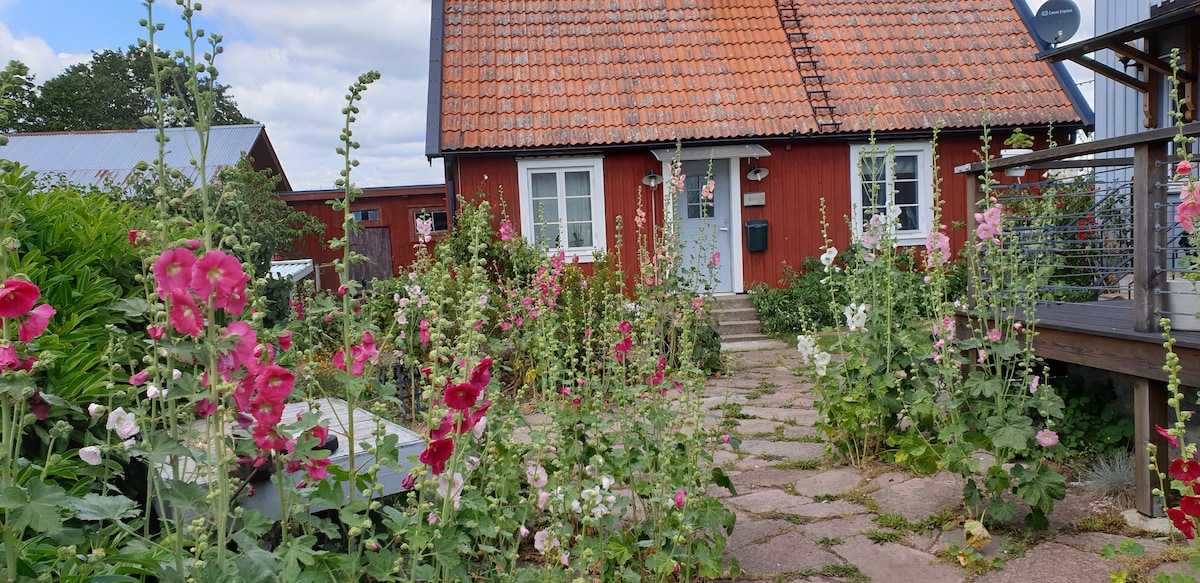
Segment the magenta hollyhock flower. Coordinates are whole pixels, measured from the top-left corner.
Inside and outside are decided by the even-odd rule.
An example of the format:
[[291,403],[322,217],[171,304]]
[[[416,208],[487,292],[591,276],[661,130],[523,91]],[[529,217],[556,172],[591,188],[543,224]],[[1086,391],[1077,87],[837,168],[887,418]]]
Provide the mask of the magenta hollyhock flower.
[[1043,429],[1038,431],[1035,437],[1039,444],[1046,448],[1057,444],[1059,440],[1058,435],[1054,431],[1047,429]]
[[484,357],[480,363],[473,368],[469,376],[468,382],[477,386],[482,390],[485,390],[491,378],[490,367],[493,363],[492,357]]
[[426,448],[419,456],[418,460],[430,466],[432,474],[437,475],[445,471],[445,464],[453,452],[455,446],[452,438],[447,437],[429,442]]
[[136,247],[142,247],[149,244],[149,236],[144,230],[128,230],[128,240],[131,246]]
[[219,250],[211,250],[193,264],[191,280],[196,295],[206,301],[215,293],[219,297],[227,297],[242,281],[245,275],[239,260]]
[[373,336],[370,331],[364,331],[361,343],[351,347],[352,351],[353,363],[351,369],[351,374],[358,376],[362,375],[366,361],[374,362],[379,353],[378,349],[374,342]]
[[1186,483],[1190,483],[1200,478],[1200,462],[1193,460],[1176,459],[1169,465],[1169,472],[1171,476]]
[[681,489],[675,493],[674,498],[674,503],[676,507],[681,509],[685,507],[684,506],[686,491]]
[[40,392],[35,390],[33,394],[27,398],[27,403],[31,412],[37,420],[44,420],[50,411],[51,406],[42,396]]
[[217,404],[210,399],[206,398],[196,402],[193,406],[196,417],[201,419],[206,418],[214,414],[217,410]]
[[230,340],[233,344],[233,350],[227,353],[234,367],[241,366],[251,368],[258,362],[254,354],[254,349],[258,342],[256,331],[246,321],[234,321],[227,325],[225,332],[222,336],[222,340]]
[[26,315],[33,307],[41,295],[37,286],[25,280],[8,279],[0,287],[0,317],[7,318],[13,318]]
[[274,426],[260,424],[255,426],[252,432],[252,436],[257,446],[265,452],[280,452],[285,450],[287,443],[287,439],[279,434]]
[[260,397],[281,403],[290,395],[294,387],[295,377],[291,371],[279,365],[270,364],[256,377],[255,386]]
[[165,332],[165,327],[161,326],[151,326],[146,329],[148,335],[154,340],[161,340]]
[[19,326],[18,335],[18,339],[22,342],[30,342],[44,331],[48,325],[50,318],[57,313],[55,309],[48,304],[43,304],[34,308],[29,313],[28,319]]
[[16,370],[20,368],[21,362],[17,356],[13,345],[8,345],[6,346],[0,347],[0,369],[9,370]]
[[129,378],[129,384],[133,386],[139,386],[147,380],[149,376],[149,370],[143,370],[136,373]]
[[169,319],[172,326],[178,333],[194,337],[198,337],[204,326],[204,318],[192,297],[187,291],[174,290],[170,291],[171,307],[169,314]]
[[415,484],[416,479],[414,475],[410,473],[401,481],[401,486],[406,490],[411,490]]
[[286,330],[277,336],[277,341],[279,345],[280,349],[285,351],[290,349],[292,340],[292,330]]
[[632,330],[632,326],[630,322],[626,321],[622,321],[618,326],[618,330],[621,334],[626,335],[630,334]]
[[439,422],[438,427],[430,429],[430,440],[439,440],[446,437],[454,428],[454,411],[452,410],[446,412],[446,413]]
[[444,400],[446,405],[456,410],[463,411],[474,406],[480,396],[481,390],[477,385],[468,382],[446,387],[444,391]]
[[233,289],[226,294],[217,293],[213,301],[213,307],[219,309],[224,309],[229,313],[236,315],[240,315],[244,310],[248,299],[245,289],[250,277],[243,274],[238,281],[234,284]]
[[329,458],[311,458],[306,462],[304,466],[310,480],[315,481],[323,480],[328,476],[327,467],[330,463]]
[[156,260],[153,266],[153,271],[157,284],[156,290],[162,300],[174,292],[187,293],[191,284],[192,268],[196,260],[192,252],[185,248],[176,248],[165,252]]
[[420,320],[419,325],[420,342],[423,346],[428,344],[431,341],[430,326],[428,318]]
[[1166,513],[1171,520],[1174,526],[1183,533],[1186,538],[1190,539],[1194,539],[1194,529],[1195,525],[1189,516],[1181,510],[1177,508],[1168,508]]

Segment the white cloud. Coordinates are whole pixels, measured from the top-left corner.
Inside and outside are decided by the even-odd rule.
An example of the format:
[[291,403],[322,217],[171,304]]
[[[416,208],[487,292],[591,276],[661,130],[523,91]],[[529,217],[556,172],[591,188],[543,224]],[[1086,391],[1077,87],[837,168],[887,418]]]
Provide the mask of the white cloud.
[[[57,52],[40,37],[32,36],[17,37],[0,21],[0,55],[5,55],[4,61],[0,63],[0,67],[6,65],[9,60],[19,60],[29,67],[30,71],[35,77],[35,82],[40,83],[55,76],[68,66],[90,60],[90,53],[84,54]],[[0,8],[5,3],[0,0]]]
[[380,70],[383,78],[367,89],[353,137],[363,146],[355,153],[362,163],[351,175],[358,186],[372,186],[441,183],[440,164],[431,169],[424,156],[426,90],[428,69],[429,7],[428,1],[352,0],[340,2],[334,11],[323,0],[261,0],[250,4],[233,0],[209,0],[203,4],[209,16],[252,30],[256,37],[242,40],[227,35],[225,52],[218,61],[222,83],[229,84],[242,112],[264,123],[294,189],[330,188],[341,167],[341,158],[334,153],[343,121],[346,88],[362,73],[370,69]]

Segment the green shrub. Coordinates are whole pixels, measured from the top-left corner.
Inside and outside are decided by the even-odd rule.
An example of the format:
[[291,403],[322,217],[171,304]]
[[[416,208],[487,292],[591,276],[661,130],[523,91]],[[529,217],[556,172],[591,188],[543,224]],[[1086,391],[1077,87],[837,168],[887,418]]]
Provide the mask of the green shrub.
[[[829,328],[837,325],[841,307],[836,309],[830,302],[829,287],[821,282],[826,276],[818,259],[814,257],[804,259],[799,270],[784,264],[784,276],[778,289],[761,283],[752,290],[752,299],[759,320],[765,333],[781,336],[796,334],[809,329]],[[840,273],[831,277],[841,277]]]

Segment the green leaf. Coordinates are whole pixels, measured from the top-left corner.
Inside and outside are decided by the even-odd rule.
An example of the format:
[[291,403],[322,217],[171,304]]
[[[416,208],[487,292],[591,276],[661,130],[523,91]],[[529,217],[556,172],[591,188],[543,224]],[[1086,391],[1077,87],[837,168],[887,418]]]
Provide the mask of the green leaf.
[[62,514],[63,510],[70,507],[70,500],[62,488],[54,484],[33,481],[29,483],[27,488],[19,486],[9,486],[0,491],[0,507],[7,511],[7,526],[19,533],[26,528],[30,528],[37,533],[51,535],[61,531],[63,520]]
[[147,311],[148,305],[146,300],[142,298],[126,298],[115,301],[111,305],[112,309],[123,314],[128,317],[139,317]]
[[737,496],[736,489],[731,479],[721,467],[712,467],[712,480],[714,484],[726,488],[732,496]]
[[104,496],[93,493],[89,493],[83,497],[73,501],[76,512],[76,517],[83,520],[89,520],[100,521],[105,520],[114,522],[138,516],[141,512],[134,501],[122,495]]
[[[1049,514],[1053,507],[1054,500],[1060,500],[1064,498],[1066,493],[1066,486],[1064,477],[1044,464],[1037,464],[1034,469],[1026,471],[1020,466],[1015,466],[1013,472],[1018,478],[1016,489],[1016,494],[1029,505],[1045,514]],[[1019,473],[1017,468],[1022,468]]]
[[1031,421],[1028,417],[1018,414],[1013,414],[1002,417],[993,417],[989,419],[984,432],[996,448],[1008,448],[1014,452],[1022,452],[1027,449],[1029,441],[1034,435]]

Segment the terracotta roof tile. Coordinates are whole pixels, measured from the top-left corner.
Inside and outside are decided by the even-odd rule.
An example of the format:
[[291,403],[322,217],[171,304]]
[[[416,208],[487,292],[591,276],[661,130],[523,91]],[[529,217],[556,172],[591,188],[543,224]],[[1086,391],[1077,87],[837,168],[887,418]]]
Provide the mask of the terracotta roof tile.
[[807,0],[797,3],[838,127],[820,125],[808,92],[774,0],[742,0],[737,7],[716,6],[721,0],[445,0],[442,150],[661,142],[679,139],[755,137],[826,131],[859,132],[868,129],[872,110],[875,130],[929,129],[939,118],[948,127],[978,127],[981,98],[987,93],[992,123],[1001,126],[1079,120],[1047,64],[1033,61],[1034,46],[1009,0]]

